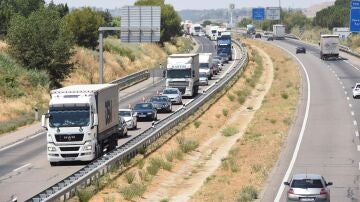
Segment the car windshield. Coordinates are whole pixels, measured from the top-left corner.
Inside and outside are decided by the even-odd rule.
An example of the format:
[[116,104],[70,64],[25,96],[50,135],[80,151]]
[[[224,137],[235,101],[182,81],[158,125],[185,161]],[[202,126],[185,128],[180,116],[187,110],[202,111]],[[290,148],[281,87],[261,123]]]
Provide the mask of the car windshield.
[[297,179],[292,181],[291,188],[300,188],[304,189],[311,188],[324,188],[324,187],[321,180],[319,179]]
[[151,109],[152,109],[152,105],[149,103],[139,103],[141,104],[136,104],[134,108],[136,110]]
[[168,100],[168,98],[163,96],[155,96],[157,97],[152,97],[150,100],[150,102],[167,102]]
[[119,111],[119,116],[126,117],[127,117],[131,116],[131,112],[129,111]]
[[200,68],[202,69],[206,68],[205,69],[209,67],[209,64],[207,63],[200,63]]
[[163,91],[163,94],[178,94],[177,90],[173,89],[167,89]]
[[49,110],[49,123],[50,127],[79,127],[88,126],[90,123],[90,108],[89,106],[86,106],[82,107],[50,107]]

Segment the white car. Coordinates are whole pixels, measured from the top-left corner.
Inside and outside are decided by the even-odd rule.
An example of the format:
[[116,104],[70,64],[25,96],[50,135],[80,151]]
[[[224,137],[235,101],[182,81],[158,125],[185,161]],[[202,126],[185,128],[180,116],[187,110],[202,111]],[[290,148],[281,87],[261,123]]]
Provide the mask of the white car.
[[166,90],[165,88],[161,94],[162,95],[168,96],[172,103],[181,104],[182,104],[182,94],[178,88],[166,88]]
[[360,83],[356,83],[354,87],[353,88],[353,98],[357,98],[360,97]]
[[135,112],[131,109],[119,109],[118,113],[120,117],[121,117],[125,120],[127,128],[130,129],[136,129],[137,127],[137,116],[136,112]]

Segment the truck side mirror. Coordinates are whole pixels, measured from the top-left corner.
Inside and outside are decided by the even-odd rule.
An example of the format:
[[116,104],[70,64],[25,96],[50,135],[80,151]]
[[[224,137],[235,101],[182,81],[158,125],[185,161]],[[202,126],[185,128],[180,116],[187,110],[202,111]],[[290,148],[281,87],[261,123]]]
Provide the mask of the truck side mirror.
[[98,115],[96,114],[92,115],[94,116],[93,122],[93,126],[97,126],[98,124]]
[[46,121],[46,116],[44,113],[41,117],[41,127],[45,128],[46,130],[47,128],[47,127],[46,124],[47,126]]
[[163,70],[163,78],[167,77],[166,76],[166,72],[167,71]]

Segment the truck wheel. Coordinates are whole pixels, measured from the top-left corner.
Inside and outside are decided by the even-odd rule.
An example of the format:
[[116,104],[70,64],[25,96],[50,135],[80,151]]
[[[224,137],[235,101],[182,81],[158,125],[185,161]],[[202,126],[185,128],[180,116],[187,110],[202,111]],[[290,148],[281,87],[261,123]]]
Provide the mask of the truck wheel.
[[95,155],[95,157],[96,159],[102,156],[103,154],[103,147],[102,142],[101,144],[97,144],[95,150],[96,157]]
[[136,123],[133,128],[133,129],[137,129],[137,123]]

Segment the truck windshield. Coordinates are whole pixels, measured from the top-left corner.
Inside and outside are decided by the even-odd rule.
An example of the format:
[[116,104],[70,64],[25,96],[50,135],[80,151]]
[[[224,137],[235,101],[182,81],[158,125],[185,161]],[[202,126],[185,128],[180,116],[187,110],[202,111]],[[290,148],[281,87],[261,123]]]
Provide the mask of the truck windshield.
[[214,34],[218,31],[215,30],[210,31]]
[[200,67],[201,69],[205,69],[209,68],[209,64],[207,63],[200,63]]
[[201,28],[199,27],[194,27],[194,30],[197,32],[199,32]]
[[184,69],[180,70],[176,69],[171,69],[173,70],[167,70],[167,78],[191,78],[191,69]]
[[90,123],[90,110],[89,106],[84,106],[86,107],[50,107],[49,112],[50,117],[49,119],[49,123],[50,127],[77,127],[88,126]]

